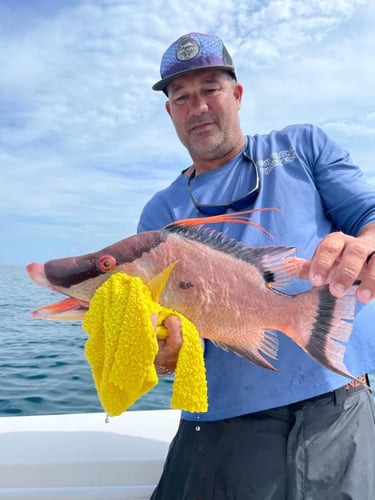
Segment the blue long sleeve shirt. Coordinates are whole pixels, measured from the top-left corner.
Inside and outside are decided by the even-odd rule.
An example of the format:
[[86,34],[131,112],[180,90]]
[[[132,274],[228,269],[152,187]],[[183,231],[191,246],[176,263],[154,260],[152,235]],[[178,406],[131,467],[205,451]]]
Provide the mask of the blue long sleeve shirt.
[[[273,237],[255,227],[236,224],[216,224],[211,227],[252,247],[257,246],[278,245],[296,247],[298,256],[309,259],[320,241],[328,233],[339,230],[354,237],[362,227],[375,221],[375,188],[367,182],[363,173],[352,161],[348,153],[329,138],[320,128],[309,125],[293,125],[266,135],[245,136],[245,152],[256,162],[260,179],[259,193],[249,209],[272,207],[280,210],[256,212],[253,216]],[[281,406],[306,399],[335,389],[344,385],[348,380],[320,366],[288,338],[280,332],[277,371],[273,372],[257,366],[231,352],[223,351],[210,342],[206,342],[205,357],[208,385],[209,409],[207,413],[183,413],[183,418],[189,420],[216,420]],[[200,174],[191,181],[191,188],[197,201],[203,204],[219,204],[240,198],[255,184],[255,169],[242,153],[215,170]],[[175,220],[202,216],[193,205],[188,189],[188,178],[182,173],[169,187],[155,194],[143,209],[138,226],[138,232],[158,229]],[[357,303],[352,335],[347,346],[345,365],[355,376],[375,370],[375,309],[373,303],[365,305]],[[297,279],[286,293],[298,293],[311,287],[307,281]]]

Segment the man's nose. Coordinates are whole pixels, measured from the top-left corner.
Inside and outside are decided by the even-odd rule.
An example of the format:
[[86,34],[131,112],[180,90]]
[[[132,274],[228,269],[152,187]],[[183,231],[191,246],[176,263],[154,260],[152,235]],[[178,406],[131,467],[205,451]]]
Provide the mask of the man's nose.
[[207,112],[208,108],[208,106],[205,98],[201,94],[197,93],[192,96],[191,103],[191,114],[199,114]]

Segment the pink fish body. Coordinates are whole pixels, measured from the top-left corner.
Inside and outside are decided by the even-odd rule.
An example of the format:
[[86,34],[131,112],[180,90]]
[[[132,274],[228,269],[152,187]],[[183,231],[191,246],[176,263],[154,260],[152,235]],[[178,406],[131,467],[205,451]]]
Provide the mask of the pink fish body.
[[[71,298],[56,305],[42,307],[32,312],[35,317],[43,319],[68,319],[82,317],[96,289],[113,273],[122,272],[142,278],[146,283],[153,283],[168,270],[168,278],[160,291],[159,302],[182,313],[195,324],[202,338],[210,339],[223,348],[233,351],[260,366],[274,370],[270,359],[277,359],[278,332],[282,332],[303,349],[314,359],[326,367],[345,376],[353,378],[344,365],[345,344],[351,335],[351,322],[345,321],[354,318],[355,296],[351,293],[340,300],[331,296],[326,286],[292,296],[283,294],[278,290],[297,276],[302,259],[293,258],[294,248],[276,247],[250,248],[227,238],[220,234],[196,225],[195,221],[183,221],[171,224],[162,230],[142,233],[122,240],[97,252],[75,257],[53,260],[43,264],[28,264],[27,269],[31,279],[37,283],[66,295]],[[220,220],[242,222],[239,215],[235,220],[232,215],[219,216]]]

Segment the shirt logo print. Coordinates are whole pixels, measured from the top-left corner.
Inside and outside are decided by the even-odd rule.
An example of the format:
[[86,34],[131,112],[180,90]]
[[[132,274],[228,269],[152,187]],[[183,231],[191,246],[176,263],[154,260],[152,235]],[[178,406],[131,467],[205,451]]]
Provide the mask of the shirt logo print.
[[272,153],[267,159],[263,160],[259,160],[256,162],[259,169],[266,175],[267,175],[271,172],[274,167],[283,166],[297,159],[297,155],[292,146],[287,150]]

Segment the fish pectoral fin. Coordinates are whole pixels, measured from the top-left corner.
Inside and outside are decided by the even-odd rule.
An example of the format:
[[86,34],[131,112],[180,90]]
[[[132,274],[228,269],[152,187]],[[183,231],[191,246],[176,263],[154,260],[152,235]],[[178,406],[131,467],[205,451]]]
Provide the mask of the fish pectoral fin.
[[172,263],[160,273],[156,275],[150,280],[146,283],[150,290],[152,298],[155,302],[159,302],[159,299],[164,288],[175,266],[179,262],[177,260]]
[[251,339],[252,341],[250,345],[245,345],[231,344],[220,342],[213,342],[219,347],[225,350],[233,352],[238,355],[245,358],[249,361],[258,366],[275,371],[278,370],[262,355],[264,354],[273,359],[277,359],[278,344],[278,335],[276,331],[270,330],[265,331],[261,330],[261,331],[251,333]]

